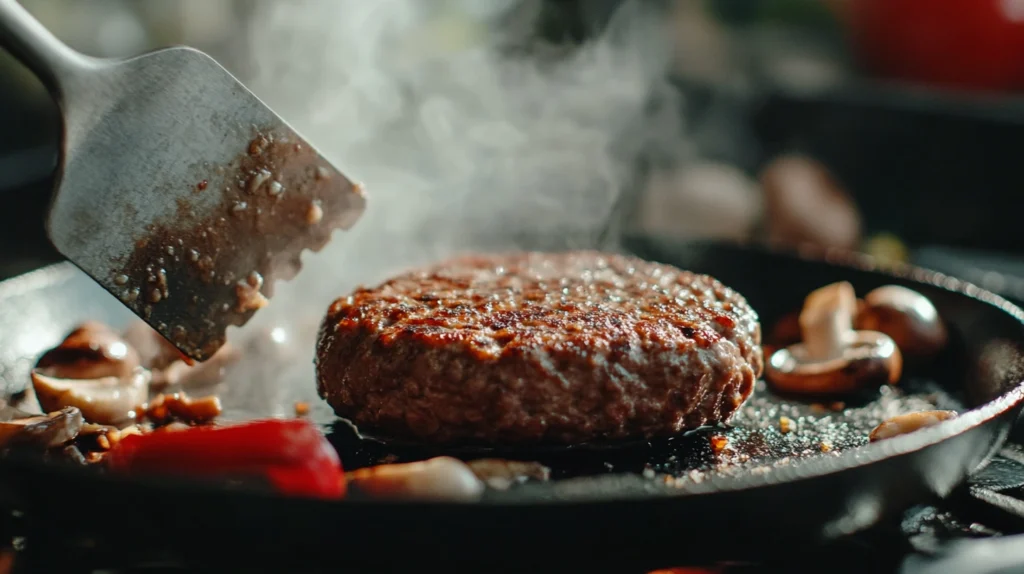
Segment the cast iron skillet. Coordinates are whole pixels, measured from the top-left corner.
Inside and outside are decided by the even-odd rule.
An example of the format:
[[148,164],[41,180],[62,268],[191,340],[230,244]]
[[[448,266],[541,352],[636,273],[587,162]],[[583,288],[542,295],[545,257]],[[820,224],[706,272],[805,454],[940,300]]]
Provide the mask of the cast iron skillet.
[[[821,260],[723,244],[675,243],[648,239],[627,240],[627,247],[640,256],[714,275],[744,294],[768,327],[784,313],[798,309],[806,292],[836,280],[850,280],[859,293],[892,282],[921,290],[933,300],[954,334],[950,350],[927,371],[909,374],[895,391],[845,399],[847,404],[823,408],[777,397],[761,388],[729,429],[702,430],[671,440],[615,448],[487,454],[541,461],[550,466],[555,480],[491,492],[478,504],[376,502],[356,499],[334,503],[282,498],[256,490],[235,490],[178,480],[120,479],[77,468],[15,458],[0,463],[2,494],[25,520],[21,526],[36,560],[73,556],[77,548],[124,557],[160,545],[177,561],[294,572],[311,563],[346,571],[470,567],[477,571],[518,571],[607,569],[626,564],[633,570],[721,559],[741,560],[778,552],[800,554],[809,543],[851,533],[950,490],[1000,446],[1022,405],[1024,312],[998,297],[956,280],[916,269],[875,270],[865,261],[825,254]],[[114,299],[69,265],[58,265],[0,284],[0,367],[9,392],[22,385],[33,359],[82,319],[101,319],[119,326],[130,318]],[[960,418],[907,436],[868,445],[865,435],[885,415],[936,407],[960,409]],[[362,442],[337,423],[330,434],[348,468],[368,464],[388,455],[410,460],[435,454]],[[729,437],[729,450],[716,456],[708,445],[711,434]],[[783,414],[796,421],[796,432],[781,433],[778,422]]]

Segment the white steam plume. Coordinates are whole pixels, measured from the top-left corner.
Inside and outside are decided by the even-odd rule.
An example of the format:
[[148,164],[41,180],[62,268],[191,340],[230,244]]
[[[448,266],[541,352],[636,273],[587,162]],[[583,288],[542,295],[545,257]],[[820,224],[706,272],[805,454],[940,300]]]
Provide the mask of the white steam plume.
[[642,2],[624,3],[600,37],[572,50],[541,49],[525,34],[498,25],[511,10],[535,14],[538,4],[524,0],[437,2],[418,0],[305,0],[294,2],[264,2],[257,5],[246,48],[249,86],[352,178],[366,185],[369,210],[351,232],[338,232],[325,251],[305,258],[305,270],[292,281],[276,285],[274,301],[234,338],[251,345],[277,324],[289,332],[289,357],[284,363],[248,358],[235,372],[225,403],[265,414],[285,414],[291,400],[315,398],[312,360],[316,327],[331,300],[361,283],[372,283],[406,267],[465,250],[591,248],[602,234],[643,150],[656,146],[661,155],[685,149],[677,106],[664,104],[656,115],[647,111],[652,96],[667,91],[665,73],[671,54],[659,15]]

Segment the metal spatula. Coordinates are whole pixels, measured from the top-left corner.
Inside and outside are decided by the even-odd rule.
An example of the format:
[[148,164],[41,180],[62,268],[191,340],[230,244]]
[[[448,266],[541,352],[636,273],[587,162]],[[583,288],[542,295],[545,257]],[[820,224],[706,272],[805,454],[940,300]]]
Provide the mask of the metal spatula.
[[335,229],[352,227],[366,205],[361,188],[337,171],[288,125],[209,56],[188,47],[171,48],[120,61],[87,57],[62,44],[14,0],[0,0],[0,43],[38,74],[56,97],[63,112],[64,134],[58,182],[46,224],[49,236],[55,247],[191,358],[205,361],[224,343],[226,326],[243,324],[267,301],[274,279],[290,279],[299,269],[302,250],[320,250]]

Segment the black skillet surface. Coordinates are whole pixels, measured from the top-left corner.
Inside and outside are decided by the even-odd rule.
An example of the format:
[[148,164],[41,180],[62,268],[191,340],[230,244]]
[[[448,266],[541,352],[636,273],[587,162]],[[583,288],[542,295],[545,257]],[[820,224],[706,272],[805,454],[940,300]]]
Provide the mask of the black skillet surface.
[[[767,325],[800,305],[807,291],[836,280],[850,280],[860,293],[888,282],[913,286],[930,296],[955,333],[951,350],[926,372],[910,374],[897,389],[846,399],[845,408],[834,410],[775,397],[762,388],[734,421],[733,428],[703,430],[671,440],[614,448],[486,454],[541,461],[551,466],[554,480],[490,492],[479,504],[383,503],[355,499],[336,503],[281,498],[253,490],[231,490],[184,481],[114,479],[88,469],[41,464],[35,460],[6,460],[0,467],[0,493],[23,517],[20,529],[36,564],[48,569],[84,550],[130,561],[132,553],[159,546],[183,562],[294,572],[312,564],[331,569],[397,570],[430,566],[493,571],[535,571],[627,566],[632,571],[707,560],[757,558],[790,554],[815,541],[843,536],[951,489],[1001,443],[1021,406],[1023,312],[1000,299],[957,281],[920,271],[899,270],[896,277],[867,269],[863,262],[845,266],[723,245],[679,244],[636,239],[627,246],[639,255],[714,275],[744,293]],[[57,266],[0,285],[0,362],[9,391],[22,384],[31,360],[82,319],[103,319],[119,326],[130,318],[113,299],[69,266]],[[934,407],[976,407],[953,421],[904,437],[867,446],[866,433],[885,416]],[[349,469],[383,458],[414,459],[436,454],[358,441],[341,423],[330,434]],[[728,436],[730,446],[717,455],[710,450],[709,435]],[[781,415],[793,419],[797,430],[785,434],[778,428]],[[61,541],[63,552],[44,551],[46,541]]]

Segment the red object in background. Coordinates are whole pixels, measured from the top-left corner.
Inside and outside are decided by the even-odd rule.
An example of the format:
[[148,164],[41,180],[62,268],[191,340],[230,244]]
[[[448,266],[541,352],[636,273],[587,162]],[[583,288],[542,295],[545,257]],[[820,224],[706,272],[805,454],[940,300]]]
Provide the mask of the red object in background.
[[336,451],[312,423],[304,420],[266,420],[223,427],[197,427],[174,431],[158,431],[144,435],[131,435],[121,440],[107,455],[108,466],[112,471],[133,474],[172,474],[194,476],[263,476],[282,494],[328,498],[339,498],[345,495],[345,483],[341,464]]
[[666,568],[662,570],[652,570],[646,574],[721,574],[722,570],[721,568],[693,568],[681,567],[679,568]]
[[848,0],[845,14],[856,52],[872,72],[883,76],[948,87],[993,91],[1011,90],[1024,85],[1024,0]]

